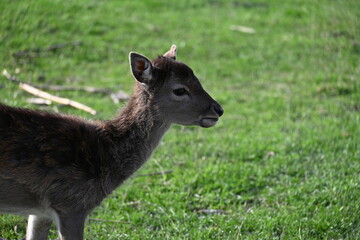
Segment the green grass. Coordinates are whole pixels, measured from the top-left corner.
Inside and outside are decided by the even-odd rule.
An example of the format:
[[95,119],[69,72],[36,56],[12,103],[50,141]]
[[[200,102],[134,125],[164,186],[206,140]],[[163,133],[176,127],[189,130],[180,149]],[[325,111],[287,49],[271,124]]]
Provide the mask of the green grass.
[[[169,131],[152,157],[137,174],[144,174],[173,169],[173,173],[160,176],[132,177],[91,214],[86,229],[86,239],[315,239],[360,239],[360,10],[358,0],[280,1],[227,1],[223,0],[173,1],[44,1],[2,1],[0,3],[0,66],[24,81],[36,84],[103,87],[131,92],[133,82],[128,67],[128,51],[136,51],[153,58],[166,51],[173,43],[178,45],[178,59],[191,66],[207,90],[226,110],[217,127],[209,129],[175,126]],[[85,103],[99,111],[95,117],[71,108],[54,104],[46,110],[79,115],[89,119],[107,119],[113,116],[123,104],[115,105],[108,96],[69,92],[54,93]],[[0,101],[13,106],[40,108],[25,102],[29,95],[3,77],[0,77]],[[19,239],[24,235],[26,221],[18,217],[3,214],[0,218],[0,236],[11,239]],[[55,44],[82,41],[80,46],[44,53],[34,58],[14,58],[12,54],[26,49],[45,48]],[[230,25],[240,25],[255,28],[256,34],[249,34],[231,30]],[[202,209],[224,210],[224,214],[203,214]],[[52,237],[57,238],[54,229]],[[15,74],[17,67],[21,73]]]

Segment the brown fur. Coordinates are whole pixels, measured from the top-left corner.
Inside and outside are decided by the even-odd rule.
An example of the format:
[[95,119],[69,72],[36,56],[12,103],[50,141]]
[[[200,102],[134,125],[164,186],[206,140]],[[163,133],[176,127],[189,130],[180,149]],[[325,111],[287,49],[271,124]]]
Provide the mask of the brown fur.
[[[190,68],[185,65],[170,58],[158,57],[152,64],[152,81],[147,84],[140,83],[144,68],[149,63],[143,62],[135,74],[139,81],[135,83],[134,94],[124,109],[113,120],[94,122],[75,117],[12,107],[0,104],[0,196],[6,196],[6,199],[15,199],[11,203],[6,200],[0,200],[0,210],[12,213],[34,214],[24,211],[28,209],[53,209],[60,218],[60,231],[63,239],[82,239],[82,229],[78,230],[71,229],[71,225],[81,228],[86,215],[117,187],[141,166],[149,157],[158,144],[161,138],[170,126],[172,122],[166,121],[166,113],[161,112],[161,104],[155,98],[164,84],[171,79],[181,82],[185,82],[191,88],[201,87]],[[222,112],[222,108],[201,89],[205,105],[203,112],[215,112],[220,116]],[[48,228],[51,222],[46,215],[40,218],[42,224],[33,228]],[[46,236],[46,231],[42,232],[37,229],[39,236]],[[190,86],[192,80],[194,86]]]

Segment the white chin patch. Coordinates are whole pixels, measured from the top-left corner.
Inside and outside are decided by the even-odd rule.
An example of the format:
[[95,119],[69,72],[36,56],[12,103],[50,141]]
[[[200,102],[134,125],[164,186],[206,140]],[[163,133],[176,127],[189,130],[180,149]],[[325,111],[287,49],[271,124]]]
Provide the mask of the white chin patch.
[[201,118],[200,125],[203,127],[207,127],[205,128],[215,126],[218,121],[218,119],[216,118],[203,118],[202,120]]

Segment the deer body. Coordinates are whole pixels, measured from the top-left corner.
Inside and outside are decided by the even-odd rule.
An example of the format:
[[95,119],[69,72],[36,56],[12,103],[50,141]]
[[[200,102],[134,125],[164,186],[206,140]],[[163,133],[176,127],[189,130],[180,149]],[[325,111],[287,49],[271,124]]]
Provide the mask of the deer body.
[[46,240],[52,221],[56,224],[61,240],[83,240],[83,231],[85,218],[102,200],[145,163],[165,133],[173,123],[210,127],[216,124],[217,119],[222,115],[223,110],[203,89],[191,70],[186,65],[175,60],[176,47],[174,45],[165,55],[156,59],[152,62],[145,57],[135,53],[130,53],[130,64],[133,75],[136,80],[133,97],[129,101],[126,107],[114,119],[107,121],[93,122],[74,117],[11,107],[0,104],[0,212],[29,215],[26,240]]

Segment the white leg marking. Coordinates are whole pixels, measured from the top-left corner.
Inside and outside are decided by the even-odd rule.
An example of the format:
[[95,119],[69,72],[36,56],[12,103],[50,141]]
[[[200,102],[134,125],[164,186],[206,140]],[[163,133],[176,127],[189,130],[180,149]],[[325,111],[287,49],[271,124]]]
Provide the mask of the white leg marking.
[[36,221],[37,217],[36,215],[29,215],[27,227],[26,234],[26,240],[29,240],[34,238],[34,232],[32,231],[36,230],[34,228],[34,222]]

